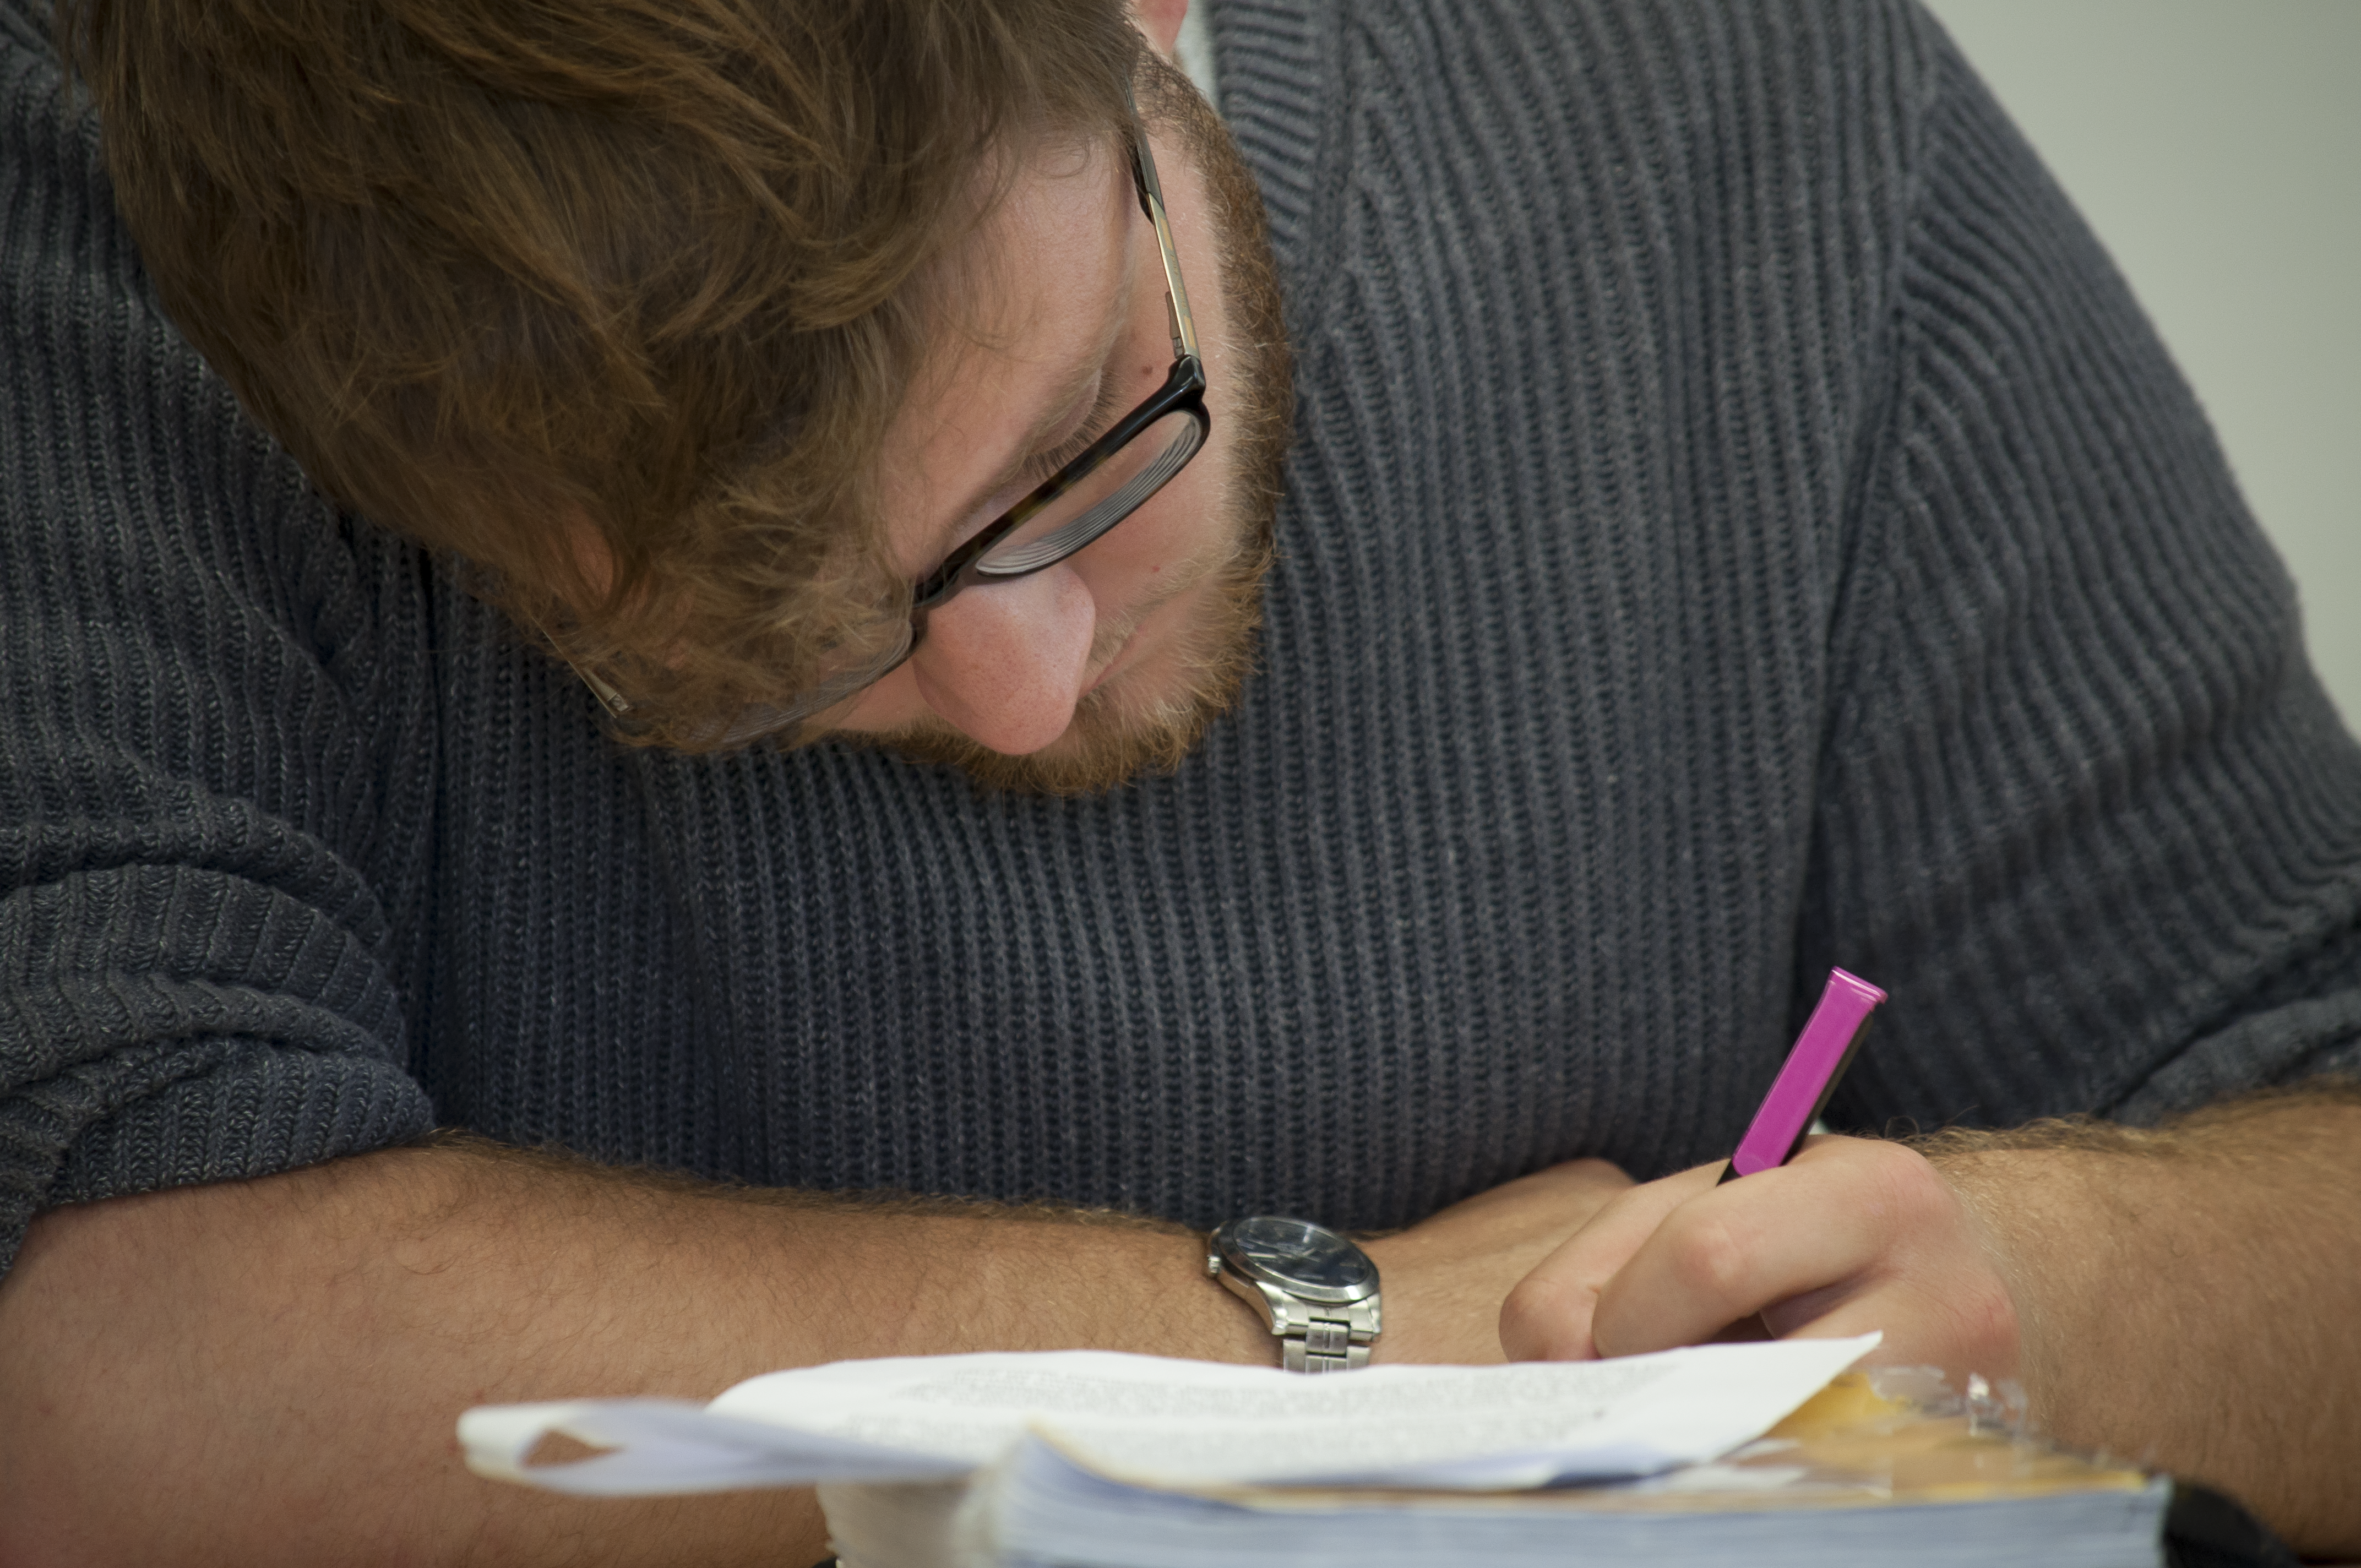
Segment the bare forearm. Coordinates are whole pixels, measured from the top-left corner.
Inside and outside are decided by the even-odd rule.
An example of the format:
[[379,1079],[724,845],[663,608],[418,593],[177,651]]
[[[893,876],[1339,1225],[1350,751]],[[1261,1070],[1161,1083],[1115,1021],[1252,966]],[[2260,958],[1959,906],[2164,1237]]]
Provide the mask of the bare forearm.
[[1218,1289],[1187,1289],[1201,1244],[1179,1230],[1030,1213],[756,1197],[630,1179],[463,1148],[391,1151],[286,1176],[55,1211],[39,1220],[0,1293],[0,1560],[51,1563],[804,1563],[823,1554],[818,1514],[801,1492],[633,1504],[568,1500],[478,1481],[457,1464],[452,1432],[457,1411],[477,1402],[635,1393],[704,1398],[762,1370],[862,1354],[1087,1345],[1240,1360],[1270,1354],[1248,1317]]
[[2350,1486],[2353,1411],[2361,1396],[2361,1091],[2326,1091],[2235,1103],[2150,1135],[2104,1126],[2059,1127],[1938,1141],[1927,1150],[1992,1230],[2021,1318],[2024,1376],[2037,1411],[2061,1441],[2109,1449],[2219,1486],[2249,1503],[2303,1551],[2361,1553],[2361,1497]]

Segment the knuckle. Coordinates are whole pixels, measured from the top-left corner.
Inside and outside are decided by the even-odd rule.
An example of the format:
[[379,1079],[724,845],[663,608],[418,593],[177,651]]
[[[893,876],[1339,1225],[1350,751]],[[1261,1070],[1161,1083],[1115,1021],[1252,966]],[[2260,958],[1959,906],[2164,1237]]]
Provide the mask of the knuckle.
[[1512,1333],[1525,1340],[1539,1337],[1552,1315],[1545,1304],[1550,1294],[1528,1279],[1511,1288],[1502,1302],[1499,1316],[1500,1330],[1505,1342]]
[[1503,1347],[1513,1355],[1543,1359],[1572,1354],[1581,1335],[1588,1293],[1547,1280],[1530,1277],[1512,1287],[1501,1303],[1498,1328]]
[[1859,1175],[1874,1212],[1908,1230],[1944,1218],[1957,1202],[1949,1185],[1934,1167],[1916,1152],[1895,1142],[1865,1142],[1858,1158],[1862,1168]]
[[1677,1216],[1665,1226],[1669,1267],[1679,1287],[1715,1302],[1728,1299],[1739,1291],[1749,1273],[1752,1253],[1742,1236],[1718,1219]]

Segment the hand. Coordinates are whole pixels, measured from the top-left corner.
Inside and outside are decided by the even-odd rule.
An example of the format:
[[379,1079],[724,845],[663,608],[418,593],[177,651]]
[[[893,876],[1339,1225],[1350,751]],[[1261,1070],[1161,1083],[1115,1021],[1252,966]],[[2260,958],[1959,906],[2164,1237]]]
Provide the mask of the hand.
[[1584,1226],[1608,1200],[1634,1187],[1631,1178],[1608,1161],[1586,1158],[1548,1168],[1462,1201],[1404,1231],[1363,1244],[1381,1271],[1385,1328],[1374,1356],[1378,1362],[1486,1363],[1506,1360],[1499,1335],[1502,1299],[1532,1267]]
[[1872,1359],[1886,1364],[1938,1365],[1957,1389],[1971,1371],[1995,1380],[2019,1376],[2019,1320],[2001,1264],[1973,1212],[1938,1169],[1903,1145],[1821,1135],[1786,1166],[1719,1186],[1720,1161],[1621,1192],[1508,1294],[1499,1334],[1512,1359],[1586,1359],[1660,1350],[1727,1337],[1760,1337],[1750,1319],[1776,1337],[1837,1337],[1881,1329],[1886,1337]]

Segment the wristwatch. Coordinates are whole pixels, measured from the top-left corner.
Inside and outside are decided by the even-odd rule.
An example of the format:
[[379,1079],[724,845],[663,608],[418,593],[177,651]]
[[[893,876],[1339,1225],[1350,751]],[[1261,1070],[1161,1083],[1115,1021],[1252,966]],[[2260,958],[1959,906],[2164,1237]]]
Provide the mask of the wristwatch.
[[1281,1365],[1290,1372],[1323,1373],[1362,1368],[1381,1329],[1378,1269],[1366,1253],[1345,1236],[1307,1221],[1274,1216],[1258,1216],[1229,1221],[1212,1233],[1206,1261],[1207,1273],[1259,1310],[1282,1343]]

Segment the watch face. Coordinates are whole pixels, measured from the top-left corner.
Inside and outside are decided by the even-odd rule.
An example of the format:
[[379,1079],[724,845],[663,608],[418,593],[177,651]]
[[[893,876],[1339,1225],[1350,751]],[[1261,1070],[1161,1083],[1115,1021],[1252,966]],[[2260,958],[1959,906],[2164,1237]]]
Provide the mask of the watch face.
[[1283,1288],[1326,1299],[1352,1299],[1374,1290],[1378,1284],[1378,1269],[1359,1248],[1341,1235],[1308,1222],[1269,1215],[1232,1222],[1220,1229],[1216,1238],[1226,1259]]

